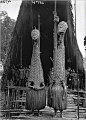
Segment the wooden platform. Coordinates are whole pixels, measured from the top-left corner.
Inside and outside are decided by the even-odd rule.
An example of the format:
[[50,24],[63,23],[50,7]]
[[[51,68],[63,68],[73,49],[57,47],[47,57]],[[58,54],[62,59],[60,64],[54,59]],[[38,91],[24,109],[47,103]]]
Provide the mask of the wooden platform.
[[[57,118],[53,115],[55,115],[54,112],[53,108],[51,108],[47,106],[43,109],[41,110],[40,111],[40,116],[37,116],[37,111],[35,111],[35,115],[32,115],[31,111],[27,110],[18,109],[20,110],[17,109],[13,110],[2,110],[3,112],[7,112],[8,113],[9,112],[10,113],[9,116],[6,117],[10,119],[8,120],[16,120],[14,119],[18,120],[22,120],[20,119],[25,120],[25,119],[32,120],[77,120],[77,110],[69,109],[63,111],[63,116],[64,117],[60,118],[60,113],[61,112],[57,111]],[[78,120],[86,120],[86,114],[85,110],[83,111],[84,110],[80,110],[80,119]],[[5,118],[4,116],[3,118]]]

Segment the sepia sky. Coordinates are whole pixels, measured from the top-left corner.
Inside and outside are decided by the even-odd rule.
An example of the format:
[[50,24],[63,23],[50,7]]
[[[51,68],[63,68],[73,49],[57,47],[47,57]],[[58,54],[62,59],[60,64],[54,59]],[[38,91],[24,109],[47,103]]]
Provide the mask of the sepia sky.
[[[76,32],[77,36],[78,45],[83,56],[84,57],[85,57],[85,53],[83,41],[85,36],[86,36],[86,0],[76,0]],[[23,0],[11,0],[11,2],[7,4],[5,3],[0,4],[0,11],[7,11],[8,14],[11,18],[16,20],[17,18],[20,7],[20,5],[22,1]],[[72,2],[74,6],[74,2],[75,0],[71,0],[74,1]],[[74,13],[74,8],[73,11]]]

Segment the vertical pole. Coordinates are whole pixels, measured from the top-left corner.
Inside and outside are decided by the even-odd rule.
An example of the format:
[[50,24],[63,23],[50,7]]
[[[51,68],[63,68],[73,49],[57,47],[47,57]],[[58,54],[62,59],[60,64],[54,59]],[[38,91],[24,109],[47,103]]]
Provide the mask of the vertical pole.
[[1,18],[0,20],[0,62],[1,60]]
[[0,79],[0,115],[1,117],[1,113],[2,105],[2,97],[1,86],[1,77]]
[[86,68],[85,70],[85,107],[86,105]]
[[[57,43],[56,45],[57,41],[57,33],[56,26],[57,22],[55,20],[54,23],[54,51],[56,47],[57,49]],[[56,7],[56,0],[55,1],[55,8],[54,15],[57,16]]]
[[22,69],[22,36],[20,37],[21,41],[20,39],[21,43],[20,46],[21,44],[20,49],[20,66]]
[[8,82],[8,110],[10,106],[10,105],[9,96],[10,98],[9,93],[9,80]]
[[[0,62],[1,60],[1,18],[0,20]],[[1,114],[1,78],[0,80],[0,116]],[[0,5],[0,7],[1,7],[1,6]]]
[[[79,118],[79,82],[78,69],[78,61],[77,63],[78,56],[78,52],[77,54],[76,65],[77,77],[77,96],[78,94],[77,103],[77,108],[78,120]],[[77,38],[76,33],[76,0],[75,1],[75,38]],[[77,48],[76,51],[77,53]]]
[[[38,15],[38,29],[40,33],[40,15]],[[38,39],[39,50],[40,52],[40,35]]]
[[[85,69],[85,93],[86,91],[86,67]],[[86,57],[86,45],[85,47],[85,59]]]
[[78,90],[78,103],[77,107],[78,113],[78,120],[79,118],[79,77],[77,72],[77,76],[78,86],[77,92]]
[[[56,61],[55,56],[56,58],[55,52],[57,48],[57,29],[56,24],[57,26],[57,21],[54,21],[54,45],[53,58],[53,68],[55,69],[55,62],[56,64],[55,59]],[[54,16],[57,16],[56,7],[56,0],[55,1],[54,14]],[[54,70],[54,71],[55,71],[56,70]]]
[[[86,107],[86,67],[85,70],[85,93],[84,98],[85,98],[84,102],[84,106],[82,107]],[[85,59],[86,57],[86,44],[85,46]]]
[[[33,29],[33,3],[31,2],[31,25],[32,25],[32,29]],[[32,1],[32,0],[31,0]]]

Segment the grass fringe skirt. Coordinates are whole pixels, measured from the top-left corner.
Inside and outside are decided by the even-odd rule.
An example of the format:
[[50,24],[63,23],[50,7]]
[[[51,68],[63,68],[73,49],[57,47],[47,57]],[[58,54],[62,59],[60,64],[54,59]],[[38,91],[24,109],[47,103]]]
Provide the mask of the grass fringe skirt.
[[26,95],[26,109],[29,110],[39,110],[45,108],[46,104],[46,89],[45,88],[41,89],[35,89],[37,90],[30,88],[31,89],[27,90]]
[[51,107],[52,107],[57,110],[62,110],[62,111],[66,109],[67,109],[67,95],[65,90],[63,93],[63,88],[60,86],[53,86],[51,89],[49,86],[48,93],[48,106]]

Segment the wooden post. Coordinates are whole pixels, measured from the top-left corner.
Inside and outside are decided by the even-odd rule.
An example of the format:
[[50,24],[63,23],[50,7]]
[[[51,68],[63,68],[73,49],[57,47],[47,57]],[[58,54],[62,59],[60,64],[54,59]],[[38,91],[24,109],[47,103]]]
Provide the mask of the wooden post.
[[55,71],[56,67],[56,63],[57,57],[56,59],[57,46],[58,39],[57,34],[57,24],[59,21],[59,16],[57,16],[56,6],[57,2],[57,0],[55,0],[54,13],[54,35],[53,33],[54,37],[54,44],[53,57],[53,70],[54,68],[53,73],[55,74],[56,69]]
[[20,42],[21,40],[20,52],[20,68],[22,68],[22,35],[20,38],[21,39]]
[[86,68],[85,71],[85,101],[84,105],[86,108]]
[[8,82],[8,99],[7,97],[8,101],[8,110],[10,106],[10,103],[9,96],[10,98],[9,93],[9,80]]
[[[77,94],[78,92],[77,96],[78,94],[77,103],[77,110],[78,120],[79,118],[79,82],[78,69],[78,62],[77,61],[78,57],[78,53],[77,53],[77,57],[76,62],[77,66],[76,64],[77,77]],[[76,0],[75,1],[75,38],[77,38],[76,31]],[[76,51],[77,52],[77,48]]]
[[1,60],[1,18],[0,20],[0,62]]
[[[55,60],[56,55],[55,54],[55,50],[57,50],[57,22],[58,21],[54,20],[54,45],[53,58],[53,67],[55,67],[54,63],[57,63],[55,62],[56,58]],[[56,7],[56,0],[55,1],[55,6],[54,10],[55,8],[54,15],[55,16],[57,16]]]
[[[85,92],[86,90],[86,67],[85,69]],[[85,46],[85,58],[86,56],[86,44]]]
[[0,117],[2,114],[1,115],[2,104],[2,97],[1,86],[1,77],[0,79]]
[[[86,67],[85,69],[85,93],[84,98],[85,98],[84,102],[84,106],[82,106],[86,108]],[[86,44],[85,46],[85,58],[86,56]]]
[[[40,15],[38,15],[38,29],[40,32]],[[40,52],[40,36],[38,39],[39,50]]]
[[[79,119],[79,77],[77,76],[77,82],[78,82],[77,84],[78,84],[77,92],[78,91],[78,105],[77,105],[77,109],[78,109],[78,119]],[[78,75],[78,74],[77,74]]]

